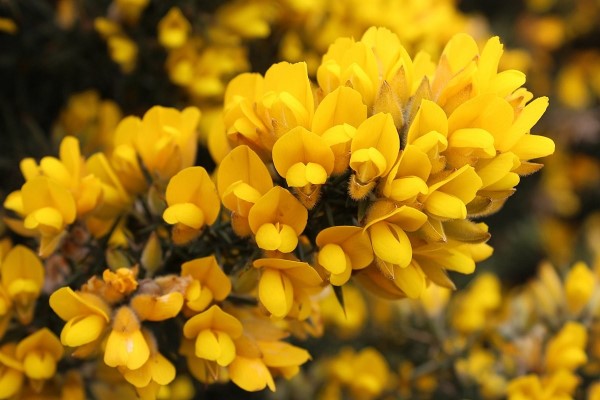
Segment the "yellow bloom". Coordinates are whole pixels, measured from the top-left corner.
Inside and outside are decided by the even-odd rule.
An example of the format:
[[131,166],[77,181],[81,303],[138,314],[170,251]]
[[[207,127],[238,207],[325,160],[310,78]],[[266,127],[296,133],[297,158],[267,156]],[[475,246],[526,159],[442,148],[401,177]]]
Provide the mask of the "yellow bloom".
[[187,41],[189,33],[191,30],[191,25],[178,7],[172,7],[164,17],[160,21],[158,27],[158,39],[160,44],[168,49],[172,49],[180,47]]
[[17,245],[10,250],[2,262],[0,268],[0,272],[2,285],[15,306],[18,319],[23,324],[28,326],[32,321],[37,299],[40,294],[44,284],[45,272],[43,265],[37,256],[29,249],[21,245]]
[[231,281],[218,264],[214,256],[199,258],[183,263],[181,267],[181,276],[184,277],[190,276],[193,280],[189,285],[185,294],[187,307],[196,312],[204,311],[213,300],[220,301],[224,300],[229,294],[231,290]]
[[572,314],[577,315],[583,310],[590,300],[596,285],[596,280],[594,274],[584,262],[577,262],[569,271],[566,277],[564,285],[566,299],[569,310]]
[[251,233],[248,223],[248,217],[251,207],[265,194],[273,187],[272,178],[266,166],[256,153],[247,146],[241,145],[230,151],[220,163],[217,175],[217,188],[224,206],[232,211],[232,227],[238,235],[245,236]]
[[356,398],[365,399],[375,399],[386,389],[390,378],[390,371],[386,360],[377,350],[371,347],[367,347],[356,353],[351,348],[344,348],[340,351],[339,355],[328,363],[328,370],[331,377],[336,380],[349,387],[350,391]]
[[325,96],[321,101],[315,111],[311,130],[315,133],[323,138],[332,151],[335,157],[334,165],[332,175],[341,174],[348,168],[351,142],[359,125],[367,119],[367,108],[363,103],[360,93],[349,87],[341,86]]
[[152,177],[161,181],[165,181],[183,169],[194,165],[197,147],[197,137],[196,130],[201,114],[197,108],[189,107],[181,111],[171,108],[156,106],[146,112],[141,120],[135,117],[126,118],[127,128],[132,130],[133,141],[136,149],[145,167]]
[[145,363],[140,367],[136,369],[130,369],[125,366],[120,366],[119,370],[127,382],[132,384],[142,399],[155,399],[157,393],[161,386],[167,385],[175,379],[176,371],[174,365],[159,352],[152,334],[144,329],[143,333],[146,341],[150,347],[150,355]]
[[343,339],[350,339],[357,336],[364,327],[367,319],[368,313],[367,305],[364,296],[356,286],[348,284],[343,287],[344,308],[341,306],[333,290],[330,290],[328,295],[319,302],[321,315],[328,327],[334,328],[336,335]]
[[11,398],[13,396],[21,389],[24,379],[23,365],[16,357],[16,343],[4,343],[0,349],[0,398],[5,399]]
[[261,303],[274,317],[282,318],[290,314],[300,320],[306,319],[310,313],[309,295],[317,293],[321,290],[322,280],[316,270],[307,263],[303,262],[273,258],[264,258],[253,261],[253,267],[261,269],[261,276],[258,285],[258,295]]
[[400,142],[399,137],[390,114],[384,113],[379,113],[364,121],[358,128],[352,140],[351,147],[350,167],[354,172],[351,179],[350,194],[354,199],[360,199],[366,196],[373,187],[377,178],[384,177],[389,173],[397,159],[400,148]]
[[243,332],[243,326],[235,317],[221,310],[220,306],[214,305],[207,310],[196,315],[187,321],[183,328],[184,336],[189,339],[195,339],[195,356],[199,358],[211,361],[215,361],[219,366],[227,366],[235,359],[236,351],[233,340],[241,336]]
[[434,102],[429,100],[423,99],[417,112],[408,129],[407,136],[407,149],[410,145],[414,145],[428,156],[431,166],[431,173],[435,174],[444,169],[446,165],[446,160],[442,153],[447,149],[448,145],[447,134],[448,136],[448,121],[445,113],[441,107]]
[[169,182],[166,192],[167,209],[163,212],[163,217],[166,222],[174,226],[173,231],[173,239],[176,244],[183,244],[188,242],[198,235],[204,226],[214,223],[218,216],[220,209],[220,200],[214,184],[205,169],[201,167],[189,167],[176,174]]
[[587,362],[587,356],[585,351],[587,340],[587,332],[585,326],[580,323],[569,321],[562,328],[548,343],[546,347],[545,360],[546,371],[551,373],[563,369],[573,371]]
[[64,349],[58,338],[47,328],[43,328],[22,339],[17,345],[15,353],[16,359],[23,363],[23,370],[26,376],[35,382],[42,382],[55,376],[57,364],[63,356]]
[[140,323],[137,317],[131,308],[124,306],[117,310],[113,320],[112,330],[107,339],[104,351],[104,362],[111,367],[123,366],[131,370],[137,369],[146,363],[150,356],[150,351],[149,346],[141,331]]
[[333,171],[335,157],[332,151],[324,139],[301,126],[292,129],[279,138],[273,147],[272,152],[273,163],[279,175],[285,178],[289,187],[298,188],[303,204],[308,208],[312,208],[318,199],[321,185],[324,184]]
[[117,294],[114,296],[105,296],[105,300],[111,301],[115,297],[126,297],[135,291],[138,286],[137,276],[138,272],[138,268],[137,266],[133,268],[119,268],[114,272],[108,269],[104,270],[102,278],[109,289]]
[[320,249],[317,255],[318,264],[324,268],[330,274],[329,279],[330,283],[337,286],[340,286],[347,282],[353,270],[358,270],[367,267],[373,260],[373,251],[368,235],[364,232],[362,228],[354,226],[334,226],[323,230],[316,236],[316,243]]
[[140,120],[136,117],[130,116],[121,120],[116,127],[114,133],[114,144],[112,153],[110,159],[111,164],[123,187],[131,194],[138,194],[146,190],[147,184],[140,165],[136,151],[136,140],[140,126]]
[[178,315],[183,306],[184,300],[184,296],[178,292],[170,292],[172,293],[160,294],[149,294],[141,293],[132,298],[130,305],[140,319],[140,320],[161,321],[172,318]]
[[312,122],[314,110],[314,102],[311,86],[307,74],[305,63],[290,64],[285,61],[271,66],[267,71],[264,78],[257,74],[242,74],[233,79],[229,84],[225,94],[224,115],[226,133],[231,141],[236,144],[247,144],[261,155],[266,151],[270,152],[276,140],[285,133],[296,126],[302,126],[309,129]]
[[438,181],[429,181],[428,193],[420,197],[420,201],[423,203],[425,212],[435,218],[440,220],[457,219],[465,219],[467,216],[466,204],[470,203],[474,198],[481,185],[481,179],[470,165],[466,165],[461,168],[451,173],[444,178]]
[[132,72],[136,66],[138,51],[138,47],[136,43],[124,34],[120,33],[108,37],[107,43],[109,54],[112,60],[119,65],[123,73],[127,74]]
[[276,250],[285,253],[291,252],[296,248],[298,241],[298,237],[304,229],[307,223],[308,213],[306,209],[291,193],[279,186],[275,186],[259,199],[255,203],[250,210],[248,217],[249,225],[255,236],[256,243],[261,249],[268,250]]
[[414,145],[407,145],[401,152],[398,160],[391,170],[385,181],[382,181],[382,191],[384,196],[399,202],[414,203],[419,195],[427,195],[428,191],[427,181],[431,172],[431,163],[426,153]]
[[61,319],[67,322],[61,332],[60,338],[63,345],[71,347],[76,347],[91,343],[101,338],[110,320],[109,316],[111,311],[108,305],[99,297],[91,293],[77,292],[68,287],[63,287],[54,292],[49,299],[50,306]]

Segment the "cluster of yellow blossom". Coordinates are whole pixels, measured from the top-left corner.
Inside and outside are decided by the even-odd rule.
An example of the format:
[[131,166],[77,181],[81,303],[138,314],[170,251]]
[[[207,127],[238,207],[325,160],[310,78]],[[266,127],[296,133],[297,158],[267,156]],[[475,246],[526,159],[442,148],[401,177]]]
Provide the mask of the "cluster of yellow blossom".
[[[446,287],[454,287],[445,270],[472,273],[476,262],[491,255],[491,247],[484,245],[489,236],[486,225],[468,220],[496,211],[514,191],[520,176],[538,170],[542,165],[528,161],[554,152],[553,140],[529,132],[548,106],[547,98],[535,98],[522,87],[524,75],[516,70],[496,71],[503,48],[496,37],[489,40],[481,52],[472,37],[462,34],[452,37],[436,65],[423,51],[412,60],[396,35],[384,28],[370,28],[359,42],[345,37],[333,42],[317,71],[318,90],[313,94],[305,63],[272,65],[265,75],[243,74],[232,80],[225,95],[224,132],[215,130],[208,142],[219,161],[218,184],[224,206],[231,211],[234,230],[241,236],[252,235],[260,249],[285,256],[303,245],[298,239],[305,229],[315,233],[316,266],[332,285],[343,286],[354,272],[364,285],[387,297],[420,297],[429,280]],[[282,180],[273,187],[267,166],[272,165]]]
[[[222,129],[214,129],[208,143],[218,165],[214,175],[196,163],[200,110],[192,106],[183,110],[154,106],[141,117],[127,116],[115,126],[111,142],[89,156],[82,154],[79,140],[72,136],[62,138],[58,157],[26,158],[19,164],[26,183],[4,199],[5,223],[31,246],[38,246],[38,256],[24,246],[7,244],[0,269],[4,310],[0,322],[6,336],[20,339],[6,348],[0,361],[15,378],[9,394],[63,390],[74,380],[80,384],[96,372],[114,383],[93,389],[101,399],[115,390],[152,400],[187,373],[205,384],[230,381],[245,390],[275,389],[275,377],[291,378],[310,357],[307,351],[284,341],[290,334],[300,338],[322,334],[318,296],[329,283],[339,303],[346,303],[342,289],[353,277],[372,292],[385,298],[422,297],[430,286],[455,287],[445,271],[474,272],[475,263],[491,255],[487,225],[470,220],[496,212],[513,192],[521,176],[537,171],[542,165],[529,161],[553,153],[554,145],[551,139],[529,133],[547,107],[547,98],[536,98],[523,87],[525,76],[517,70],[497,71],[503,48],[497,37],[489,40],[481,50],[471,35],[453,35],[436,63],[425,51],[411,57],[396,34],[385,28],[372,27],[359,40],[340,38],[331,45],[316,72],[317,88],[310,81],[306,63],[278,63],[263,75],[244,73],[233,79],[226,89]],[[361,363],[365,379],[354,380],[350,372],[334,368],[332,392],[346,386],[359,397],[375,397],[387,384],[387,365],[379,354],[366,350],[356,355],[349,353],[336,363]],[[187,26],[180,13],[174,10],[161,25],[161,40],[166,47],[184,46],[187,37],[179,28]],[[90,365],[73,378],[57,374],[56,363],[63,358],[64,346],[69,349],[66,363]],[[465,299],[463,318],[472,319],[497,307],[496,298],[474,307]],[[91,118],[75,110],[65,112],[62,124],[79,132]],[[131,24],[146,2],[122,1],[118,12]],[[43,298],[65,326],[32,317]],[[462,332],[477,330],[470,322],[462,322]],[[19,325],[9,325],[14,315]],[[486,286],[472,293],[487,292]]]

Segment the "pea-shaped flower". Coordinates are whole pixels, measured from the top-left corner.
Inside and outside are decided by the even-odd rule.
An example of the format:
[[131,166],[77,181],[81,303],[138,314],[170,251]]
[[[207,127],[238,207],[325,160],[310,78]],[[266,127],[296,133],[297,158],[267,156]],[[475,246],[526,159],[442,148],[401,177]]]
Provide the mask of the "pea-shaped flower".
[[284,253],[288,253],[294,250],[298,243],[298,237],[302,232],[306,226],[308,215],[307,209],[290,193],[282,187],[276,186],[263,195],[250,210],[248,218],[250,227],[255,236],[256,243],[261,249],[268,250],[276,250]]
[[32,321],[37,299],[41,292],[44,282],[45,273],[43,265],[37,256],[29,249],[21,245],[17,245],[10,250],[2,262],[0,269],[1,281],[4,288],[15,306],[18,319],[23,324],[27,325]]
[[182,46],[187,40],[191,28],[190,24],[178,7],[172,7],[164,17],[160,21],[158,27],[158,37],[160,44],[168,49],[174,49]]
[[196,312],[204,311],[213,300],[222,301],[228,296],[231,290],[231,281],[218,264],[215,256],[209,256],[191,260],[182,264],[181,269],[181,277],[191,277],[192,280],[188,286],[185,295],[187,307]]
[[5,399],[11,398],[14,395],[21,389],[24,379],[23,366],[21,362],[16,359],[16,343],[9,342],[4,344],[0,347],[0,398]]
[[258,199],[273,187],[272,178],[266,166],[256,153],[246,145],[242,145],[235,148],[225,156],[219,165],[217,176],[217,188],[224,206],[232,212],[232,226],[237,235],[244,236],[252,233],[248,224],[248,216],[251,208]]
[[303,127],[299,126],[284,134],[275,144],[272,151],[273,162],[278,173],[285,178],[289,187],[297,188],[304,205],[309,209],[313,207],[318,199],[321,185],[325,183],[333,170],[335,157],[332,151],[324,139]]
[[104,351],[104,362],[111,367],[123,366],[131,370],[137,369],[144,365],[150,356],[150,351],[149,346],[141,331],[140,321],[131,308],[124,306],[118,309],[114,317],[112,329],[107,339]]
[[318,273],[308,263],[297,261],[272,258],[259,259],[254,261],[253,266],[262,270],[258,288],[258,293],[261,304],[275,317],[280,318],[286,317],[292,310],[295,304],[298,311],[297,319],[304,319],[308,316],[306,313],[306,302],[308,299],[308,295],[320,291],[321,289],[322,280]]
[[47,328],[42,328],[23,339],[17,345],[15,354],[17,359],[22,362],[24,374],[34,382],[36,381],[39,389],[47,379],[54,377],[58,363],[64,354],[64,349],[58,338]]
[[373,250],[368,236],[361,227],[353,226],[334,226],[323,230],[316,236],[316,243],[320,249],[317,256],[318,263],[330,274],[329,280],[332,285],[340,286],[347,282],[350,277],[353,270],[358,270],[367,267],[373,260]]
[[195,340],[195,353],[196,357],[211,361],[215,361],[219,366],[227,366],[235,359],[236,353],[236,349],[233,340],[241,336],[243,332],[243,327],[240,321],[232,315],[225,312],[217,305],[214,305],[207,310],[189,319],[184,326],[183,331],[186,338]]
[[99,339],[108,325],[110,318],[111,309],[101,298],[91,293],[81,292],[76,292],[68,287],[63,287],[54,292],[49,299],[50,306],[61,319],[67,322],[61,332],[60,338],[63,345],[71,347],[79,347],[93,342]]
[[428,190],[427,181],[431,172],[431,164],[427,154],[420,150],[417,146],[412,145],[408,145],[402,151],[398,160],[383,183],[383,195],[396,201],[403,202],[412,203],[416,200],[418,195],[428,194]]
[[179,172],[170,180],[166,190],[167,209],[163,212],[163,217],[166,222],[174,226],[173,231],[173,240],[178,244],[184,244],[196,237],[205,225],[214,223],[220,211],[220,201],[214,184],[205,169],[201,167],[190,167]]
[[351,179],[350,194],[354,199],[363,199],[375,185],[376,179],[387,176],[397,159],[400,148],[400,139],[391,115],[386,113],[379,113],[364,121],[358,128],[351,145],[350,167],[354,172]]

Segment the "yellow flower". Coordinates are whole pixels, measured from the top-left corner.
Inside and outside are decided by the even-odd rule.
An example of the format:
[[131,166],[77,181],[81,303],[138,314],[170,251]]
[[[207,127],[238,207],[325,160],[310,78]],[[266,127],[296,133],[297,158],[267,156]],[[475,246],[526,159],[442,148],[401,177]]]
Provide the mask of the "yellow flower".
[[183,306],[184,300],[184,296],[178,292],[170,292],[172,293],[160,294],[149,294],[141,293],[132,298],[130,305],[137,315],[142,321],[146,320],[153,321],[161,321],[172,318],[178,315]]
[[390,114],[384,113],[378,113],[364,121],[358,128],[352,140],[351,147],[350,167],[354,172],[351,179],[350,194],[354,199],[363,199],[373,187],[377,178],[384,177],[389,173],[397,159],[400,148],[400,142],[399,137]]
[[470,203],[475,197],[477,192],[481,186],[481,179],[470,165],[466,165],[461,168],[453,172],[436,182],[430,180],[427,194],[420,197],[420,201],[424,204],[424,211],[433,217],[443,221],[450,219],[465,219],[467,216],[466,204]]
[[150,356],[150,351],[149,346],[141,331],[140,323],[137,317],[131,308],[124,306],[117,310],[113,320],[112,330],[107,339],[104,351],[104,362],[111,367],[124,366],[131,370],[138,369],[147,362]]
[[341,306],[333,290],[328,291],[330,293],[319,302],[321,315],[328,327],[334,328],[336,335],[343,339],[350,339],[356,337],[364,327],[367,319],[368,313],[367,305],[364,296],[356,286],[352,285],[345,285],[343,289],[344,307]]
[[301,126],[292,129],[279,138],[273,147],[272,152],[273,163],[279,175],[285,178],[289,187],[297,188],[304,205],[309,209],[313,207],[318,199],[321,185],[324,184],[333,171],[335,157],[332,151],[324,139]]
[[386,389],[390,375],[388,364],[384,357],[375,349],[371,347],[367,347],[356,353],[351,348],[344,348],[340,351],[339,355],[328,363],[328,368],[330,376],[348,387],[355,398],[368,399],[375,399]]
[[298,241],[298,237],[304,229],[307,223],[308,213],[305,207],[290,193],[282,187],[275,186],[259,199],[255,203],[250,210],[248,217],[249,225],[254,235],[258,247],[265,250],[276,250],[285,253],[291,252],[296,248]]
[[61,319],[67,322],[61,332],[60,338],[63,345],[71,347],[79,347],[94,342],[100,338],[104,332],[110,320],[109,316],[111,311],[110,307],[99,297],[91,293],[77,292],[68,287],[63,287],[52,293],[49,300],[50,306]]
[[227,366],[236,358],[236,349],[233,340],[241,336],[243,332],[243,327],[237,318],[221,310],[220,306],[214,305],[207,310],[196,315],[187,321],[183,328],[184,336],[189,339],[195,339],[195,356],[199,358],[211,361],[215,361],[219,366]]
[[138,47],[136,43],[124,34],[120,33],[108,37],[107,43],[109,54],[112,60],[119,65],[123,73],[127,74],[133,71],[137,63]]
[[329,279],[330,283],[337,286],[341,286],[348,281],[353,270],[358,270],[367,267],[373,260],[373,251],[368,235],[364,232],[362,228],[354,226],[334,226],[323,230],[316,236],[316,243],[320,249],[317,255],[318,264],[324,268],[330,274]]
[[191,26],[181,11],[178,7],[172,7],[164,17],[160,21],[158,27],[158,39],[160,44],[168,49],[172,49],[180,47],[187,41],[189,33],[191,30]]
[[43,265],[37,256],[29,249],[21,245],[17,245],[10,250],[2,262],[0,269],[1,281],[6,293],[12,301],[16,309],[17,316],[21,324],[27,325],[32,322],[37,300],[44,284],[45,272]]
[[359,125],[367,119],[367,108],[363,103],[360,93],[349,87],[341,86],[325,96],[321,101],[315,111],[311,130],[315,133],[323,138],[334,154],[335,160],[332,175],[338,175],[344,172],[348,168],[351,142]]
[[15,353],[16,359],[22,362],[24,374],[33,381],[41,384],[46,380],[55,376],[57,364],[63,356],[64,349],[58,338],[47,328],[43,328],[22,339],[17,345]]
[[563,369],[573,371],[587,362],[586,348],[587,338],[587,332],[585,326],[578,322],[568,321],[561,329],[548,343],[546,347],[545,358],[546,372],[554,372]]
[[24,379],[23,365],[16,357],[16,350],[17,344],[9,342],[4,344],[0,347],[0,398],[5,399],[11,398],[13,396],[22,388]]
[[197,148],[197,137],[196,130],[201,114],[198,108],[188,107],[182,111],[171,108],[156,106],[146,112],[141,120],[135,117],[127,119],[127,128],[133,131],[133,140],[136,149],[145,167],[152,177],[162,182],[167,180],[181,170],[194,165]]
[[431,165],[431,173],[435,174],[443,170],[446,165],[446,160],[442,153],[447,149],[448,145],[447,134],[448,136],[448,121],[445,113],[441,107],[434,102],[429,100],[423,99],[408,129],[407,136],[407,148],[411,145],[415,146],[423,152],[427,154]]
[[312,122],[314,110],[314,102],[311,86],[307,74],[305,62],[293,64],[282,62],[269,67],[264,78],[257,74],[240,74],[230,82],[225,94],[224,111],[224,118],[227,137],[235,144],[247,144],[260,154],[271,151],[276,140],[291,129],[297,126],[302,126],[309,129]]
[[251,207],[265,194],[273,187],[272,178],[266,166],[256,153],[247,146],[242,145],[235,148],[228,153],[219,164],[217,176],[217,188],[224,206],[232,212],[232,227],[238,235],[245,236],[251,233],[248,223],[248,217]]
[[157,393],[161,386],[167,385],[175,379],[176,371],[174,365],[159,352],[152,334],[148,331],[144,329],[143,333],[146,341],[150,347],[150,355],[145,363],[140,367],[136,369],[130,369],[125,366],[119,366],[119,370],[127,382],[132,384],[142,399],[155,399]]
[[187,307],[194,311],[204,311],[213,300],[220,301],[224,300],[229,294],[231,290],[231,282],[229,278],[222,270],[214,256],[199,258],[183,263],[181,267],[181,276],[184,277],[190,276],[192,280],[187,289],[185,294]]
[[567,304],[570,312],[575,315],[580,314],[592,297],[596,284],[596,280],[594,274],[584,262],[577,262],[569,271],[565,279],[564,287]]
[[418,147],[414,145],[407,145],[401,152],[397,162],[391,170],[386,180],[381,183],[383,195],[386,197],[399,202],[414,203],[419,195],[427,195],[428,191],[427,181],[431,172],[431,162],[426,153]]
[[[137,266],[133,268],[119,268],[114,272],[107,269],[104,270],[102,277],[108,288],[118,294],[114,297],[126,297],[135,291],[138,286],[137,276],[138,272]],[[104,300],[112,301],[113,296],[106,296]]]
[[130,116],[121,120],[116,127],[114,133],[114,144],[112,153],[110,159],[111,164],[122,185],[129,193],[134,195],[142,192],[147,188],[147,183],[141,168],[136,151],[136,140],[140,126],[140,120],[136,117]]
[[253,261],[253,267],[261,269],[261,276],[258,285],[258,295],[261,303],[274,317],[281,318],[285,317],[290,313],[300,320],[306,319],[310,313],[309,295],[320,292],[322,281],[318,273],[308,263],[274,258],[264,258]]
[[198,235],[204,226],[214,223],[218,216],[220,209],[220,200],[214,184],[205,169],[201,167],[189,167],[176,174],[169,182],[166,192],[167,209],[163,212],[163,217],[166,222],[174,226],[173,231],[173,239],[176,244],[183,244],[188,242]]

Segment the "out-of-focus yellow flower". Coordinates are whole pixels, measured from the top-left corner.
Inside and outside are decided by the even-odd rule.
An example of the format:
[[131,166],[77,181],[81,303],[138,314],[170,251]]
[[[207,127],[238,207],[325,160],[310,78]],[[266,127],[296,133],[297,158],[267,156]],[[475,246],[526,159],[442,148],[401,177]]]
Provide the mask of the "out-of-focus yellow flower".
[[500,398],[506,394],[506,387],[507,383],[505,378],[500,374],[495,371],[495,365],[498,361],[492,352],[479,348],[475,348],[470,350],[467,358],[458,359],[455,364],[456,371],[462,378],[468,381],[473,381],[480,385],[480,389],[485,398],[494,399]]
[[546,371],[551,373],[563,369],[573,371],[582,365],[587,361],[587,357],[585,349],[587,341],[587,332],[585,326],[578,322],[568,321],[562,328],[548,343],[546,347],[545,358],[545,363]]
[[3,344],[0,348],[0,398],[5,399],[11,398],[13,396],[20,390],[23,385],[24,377],[24,368],[22,362],[19,361],[16,356],[16,350],[17,344],[12,342]]
[[479,275],[473,282],[472,285],[455,300],[454,309],[452,313],[452,325],[459,331],[467,334],[476,331],[484,329],[492,313],[499,307],[501,303],[500,282],[496,276],[488,273]]
[[185,295],[187,307],[196,312],[204,311],[213,300],[220,301],[224,300],[229,294],[231,290],[231,282],[229,278],[222,270],[214,256],[209,256],[188,261],[182,264],[181,269],[181,276],[193,278],[188,286]]
[[17,316],[21,324],[27,325],[32,322],[37,300],[42,290],[44,284],[45,272],[43,265],[37,256],[29,249],[21,245],[17,245],[11,249],[5,257],[0,266],[0,273],[2,285],[15,307]]
[[120,15],[127,23],[131,24],[135,24],[139,19],[142,13],[145,9],[149,3],[149,0],[114,0],[114,3]]
[[343,309],[332,289],[329,294],[319,302],[321,314],[325,322],[333,327],[340,338],[345,339],[353,338],[360,333],[364,326],[367,318],[367,306],[363,295],[359,289],[352,285],[344,285],[343,290]]
[[248,221],[248,216],[251,208],[257,201],[273,187],[272,178],[266,166],[254,151],[244,144],[235,148],[225,156],[219,165],[217,176],[217,186],[223,205],[232,212],[232,226],[237,235],[244,236],[251,234],[251,230]]
[[150,349],[148,344],[141,331],[140,322],[132,309],[126,306],[122,306],[117,311],[114,317],[112,329],[107,339],[104,351],[104,362],[109,366],[113,367],[122,366],[131,370],[135,370],[143,366],[148,360],[150,356]]
[[352,394],[356,398],[368,400],[377,398],[386,388],[389,382],[390,376],[389,368],[386,360],[378,351],[370,347],[366,347],[356,354],[351,348],[345,348],[341,350],[338,356],[329,362],[328,366],[328,370],[331,377],[349,388]]
[[565,279],[564,285],[566,301],[570,312],[574,315],[579,315],[588,303],[592,296],[597,283],[594,274],[584,262],[577,262],[569,271]]
[[258,295],[261,303],[274,317],[282,318],[291,313],[299,320],[306,319],[310,314],[310,300],[308,296],[321,290],[322,280],[316,270],[307,263],[303,262],[273,258],[264,258],[253,261],[253,267],[261,269],[261,276],[258,285]]
[[338,286],[345,284],[349,279],[353,270],[359,270],[368,266],[373,260],[373,251],[368,235],[364,232],[362,228],[354,226],[334,226],[323,230],[316,236],[316,243],[320,249],[317,255],[318,264],[324,268],[329,275],[329,280],[331,284]]
[[195,340],[195,356],[199,358],[211,361],[215,361],[219,366],[227,366],[236,358],[236,348],[233,340],[241,336],[243,332],[243,327],[239,320],[230,314],[224,312],[218,305],[214,305],[207,310],[189,319],[184,326],[183,331],[186,338]]
[[509,382],[507,388],[508,400],[543,400],[541,399],[556,400],[571,399],[574,391],[579,383],[579,378],[574,373],[564,370],[560,370],[553,374],[541,376],[530,374],[518,377]]
[[161,387],[157,395],[157,399],[164,400],[192,400],[194,397],[196,392],[193,383],[191,379],[187,374],[178,376],[169,384]]
[[[219,7],[215,17],[217,22],[216,27],[232,33],[236,36],[247,39],[254,38],[263,38],[268,36],[271,32],[270,23],[274,18],[276,9],[275,4],[258,2],[250,2],[237,0]],[[220,34],[214,31],[214,35]]]
[[22,362],[24,372],[34,386],[40,389],[45,381],[55,376],[58,361],[63,357],[64,349],[58,338],[47,328],[42,328],[23,339],[18,343],[15,352],[16,359]]
[[60,338],[63,345],[71,347],[79,347],[97,341],[104,332],[109,323],[111,310],[108,305],[99,297],[91,293],[77,292],[68,287],[63,287],[52,293],[49,300],[50,306],[61,319],[67,322],[61,332]]
[[138,48],[136,43],[124,34],[119,34],[108,37],[107,44],[110,57],[114,62],[118,64],[122,72],[126,74],[131,73],[135,68],[137,62]]
[[18,32],[18,28],[15,22],[11,19],[2,17],[1,19],[0,17],[0,32],[4,32],[13,35]]
[[178,244],[184,244],[196,237],[204,226],[213,224],[217,218],[220,210],[220,201],[215,185],[203,167],[190,167],[181,171],[171,178],[166,190],[167,209],[163,212],[163,217],[166,222],[174,226],[172,234],[174,242]]
[[261,249],[268,250],[275,250],[285,253],[292,252],[296,247],[298,243],[298,238],[306,226],[308,215],[307,209],[290,193],[282,187],[275,186],[262,196],[252,207],[248,215],[249,226],[255,236],[256,243]]
[[190,24],[178,7],[172,7],[160,21],[158,27],[158,39],[160,44],[168,49],[172,49],[180,47],[187,41],[191,28]]

